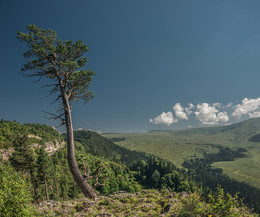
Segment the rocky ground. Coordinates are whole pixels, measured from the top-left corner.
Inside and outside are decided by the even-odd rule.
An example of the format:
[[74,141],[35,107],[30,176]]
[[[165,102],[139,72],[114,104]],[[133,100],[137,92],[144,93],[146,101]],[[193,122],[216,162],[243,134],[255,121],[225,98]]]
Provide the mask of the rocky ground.
[[242,208],[237,208],[230,210],[230,213],[221,213],[221,210],[212,211],[209,204],[205,203],[200,197],[198,193],[188,194],[184,192],[180,193],[170,192],[167,191],[159,192],[155,190],[144,190],[135,194],[131,194],[124,192],[118,192],[112,195],[106,196],[99,196],[96,201],[86,198],[81,198],[76,200],[60,202],[52,201],[43,201],[37,206],[37,210],[41,213],[42,216],[88,216],[107,217],[140,216],[193,216],[256,216]]

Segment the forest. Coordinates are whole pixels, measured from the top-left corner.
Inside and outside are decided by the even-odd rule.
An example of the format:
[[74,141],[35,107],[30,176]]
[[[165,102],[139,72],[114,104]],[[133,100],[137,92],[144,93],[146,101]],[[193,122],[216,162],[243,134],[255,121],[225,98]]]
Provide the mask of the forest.
[[233,195],[237,193],[239,198],[244,199],[244,201],[249,207],[253,207],[256,211],[260,212],[260,189],[252,186],[244,182],[239,182],[235,180],[230,178],[223,173],[222,169],[218,168],[212,168],[211,164],[215,162],[222,161],[232,161],[237,158],[244,157],[246,150],[242,148],[235,150],[231,150],[230,148],[218,146],[220,150],[218,153],[212,154],[208,154],[204,153],[204,158],[197,158],[185,161],[182,166],[187,169],[187,173],[191,178],[197,182],[202,183],[202,186],[214,191],[218,185],[221,185],[225,191]]
[[[255,210],[259,212],[258,201],[259,190],[251,188],[243,183],[239,183],[229,179],[219,171],[211,168],[210,164],[220,156],[209,156],[205,154],[205,158],[184,162],[184,169],[179,169],[172,163],[162,159],[120,147],[95,132],[81,130],[83,131],[75,131],[76,158],[82,173],[99,196],[108,196],[114,193],[122,191],[137,195],[145,189],[156,189],[163,194],[173,193],[181,200],[182,211],[171,211],[177,213],[181,216],[193,216],[195,212],[200,216],[232,216],[234,212],[245,213],[252,217],[252,211],[246,207],[236,194],[238,190],[241,197],[245,197],[245,201],[250,206],[254,206]],[[56,129],[48,126],[36,124],[20,124],[16,122],[2,120],[0,126],[2,150],[14,149],[8,161],[0,161],[0,215],[13,216],[20,215],[35,216],[40,215],[34,205],[44,201],[67,201],[82,198],[83,194],[73,179],[69,169],[66,157],[67,153],[65,147],[49,155],[45,149],[45,141],[52,140],[66,140],[64,135],[60,135]],[[236,152],[226,152],[236,157],[241,156],[243,149]],[[190,201],[180,199],[186,194],[190,194]],[[32,134],[41,137],[41,140],[27,136]],[[165,210],[166,202],[162,202],[160,209]],[[200,200],[200,207],[195,206],[195,200]],[[246,192],[251,193],[253,198],[249,198]],[[36,141],[40,146],[35,146]],[[245,193],[240,189],[245,188]]]

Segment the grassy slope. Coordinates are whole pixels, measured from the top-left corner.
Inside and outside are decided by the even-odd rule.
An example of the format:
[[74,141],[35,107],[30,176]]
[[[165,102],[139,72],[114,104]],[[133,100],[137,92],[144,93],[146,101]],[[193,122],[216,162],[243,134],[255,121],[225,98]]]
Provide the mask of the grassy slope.
[[219,162],[214,164],[214,166],[222,168],[230,176],[240,181],[248,182],[253,185],[260,188],[260,142],[249,142],[248,140],[253,136],[260,133],[260,118],[252,119],[247,121],[234,124],[227,126],[202,128],[172,131],[152,131],[147,133],[133,134],[105,134],[105,138],[124,138],[126,139],[115,143],[130,149],[141,151],[158,156],[171,161],[181,168],[182,161],[195,157],[202,157],[204,152],[211,152],[209,153],[217,152],[218,148],[213,145],[222,145],[234,149],[242,147],[247,149],[247,158],[238,159],[232,162]]

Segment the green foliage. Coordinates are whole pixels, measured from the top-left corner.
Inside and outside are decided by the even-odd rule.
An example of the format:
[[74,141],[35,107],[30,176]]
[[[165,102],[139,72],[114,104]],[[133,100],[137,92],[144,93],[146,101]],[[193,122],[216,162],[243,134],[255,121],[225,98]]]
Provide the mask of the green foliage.
[[226,196],[222,187],[221,189],[221,186],[218,186],[216,194],[214,196],[210,196],[210,200],[209,201],[212,205],[211,207],[212,211],[210,211],[216,215],[220,215],[220,214],[224,216],[230,215],[234,210],[234,208],[239,207],[239,203],[237,195],[235,195],[235,198],[231,198],[233,197],[229,194],[227,192]]
[[165,189],[178,192],[183,191],[194,191],[196,188],[195,184],[186,176],[182,170],[176,168],[176,166],[170,162],[165,161],[161,159],[154,157],[150,157],[147,162],[143,161],[143,160],[138,162],[132,166],[132,170],[136,171],[135,176],[140,183],[148,188]]
[[37,166],[37,175],[36,177],[38,184],[44,184],[45,188],[45,195],[47,200],[49,200],[48,184],[51,177],[51,168],[53,168],[51,164],[51,161],[46,151],[45,150],[45,144],[41,144],[41,146],[38,154],[37,163],[36,168]]
[[[51,127],[46,125],[36,124],[22,124],[18,123],[15,121],[7,121],[1,120],[0,123],[0,149],[3,148],[8,148],[13,147],[13,143],[15,142],[17,135],[25,134],[28,135],[36,135],[42,139],[41,141],[43,142],[59,140],[61,139],[58,131]],[[38,142],[37,138],[35,141]]]
[[237,150],[240,148],[246,148],[247,152],[241,154],[245,154],[248,156],[238,159],[236,157],[235,161],[221,162],[214,163],[214,167],[221,168],[223,169],[224,173],[240,182],[245,182],[257,188],[260,188],[260,148],[257,137],[260,132],[260,118],[254,118],[246,121],[226,126],[206,127],[172,131],[151,131],[147,133],[104,134],[105,137],[111,139],[121,146],[131,150],[142,151],[148,154],[154,155],[166,160],[173,162],[178,167],[182,168],[182,163],[186,160],[197,158],[203,158],[204,152],[209,153],[216,153],[220,151],[216,144],[229,148],[232,150]]
[[[73,200],[73,202],[65,202],[60,206],[48,209],[41,213],[55,214],[55,216],[129,216],[165,216],[188,217],[233,217],[237,216],[250,217],[254,217],[259,216],[243,206],[232,205],[232,209],[229,209],[227,205],[221,209],[221,211],[214,208],[214,203],[206,203],[201,194],[197,191],[190,193],[181,192],[183,193],[168,192],[148,189],[132,194],[124,192],[120,192],[107,196],[100,196],[98,200],[91,200],[86,198],[77,200]],[[223,203],[237,200],[234,198],[226,199],[226,196],[222,196]],[[69,203],[74,206],[65,206]],[[218,197],[218,193],[212,197]]]
[[[209,174],[204,174],[196,176],[196,166],[189,168],[188,172],[179,169],[173,164],[158,158],[153,157],[145,158],[132,165],[133,172],[127,167],[100,157],[94,156],[86,152],[86,148],[80,143],[76,141],[76,155],[78,164],[82,174],[84,174],[90,184],[95,187],[98,194],[108,195],[121,190],[133,193],[140,198],[136,198],[133,195],[120,197],[116,203],[110,201],[112,195],[100,201],[99,206],[104,206],[108,209],[121,211],[126,215],[138,215],[137,213],[141,211],[146,214],[156,216],[160,214],[182,216],[252,216],[250,212],[239,200],[237,195],[233,197],[229,194],[225,194],[220,186],[215,194],[204,189],[199,189],[190,179],[187,174],[191,177],[201,177],[214,183],[210,178],[211,173],[209,165],[212,161],[211,159],[219,159],[219,157],[214,158],[213,154],[208,156],[212,157],[203,159],[208,164],[201,164]],[[12,188],[11,192],[17,191],[19,196],[19,191],[23,191],[24,196],[18,199],[14,195],[9,196],[10,202],[10,207],[16,204],[13,200],[18,201],[21,199],[21,208],[13,209],[13,212],[23,212],[23,216],[33,212],[29,206],[23,205],[29,203],[32,199],[30,191],[33,187],[27,181],[34,176],[37,189],[36,190],[39,195],[38,200],[45,200],[49,193],[49,199],[54,200],[66,200],[79,198],[83,196],[79,188],[75,183],[68,167],[66,149],[62,149],[50,156],[44,151],[44,145],[39,149],[32,146],[33,139],[23,136],[18,136],[14,143],[15,151],[11,160],[15,168],[19,171],[23,172],[25,176],[19,177],[18,175],[10,165],[4,164],[3,171],[0,170],[0,180],[4,183],[5,189]],[[144,191],[140,193],[141,187],[136,181],[137,179],[144,187],[151,188],[162,189],[161,193],[154,191]],[[82,204],[77,206],[73,212],[80,211],[85,209]],[[8,198],[8,196],[0,197],[0,207]],[[9,195],[3,190],[0,185],[1,195]],[[224,157],[234,155],[230,151]],[[193,160],[197,166],[202,162]],[[214,170],[215,174],[219,175],[219,170]],[[11,212],[8,207],[3,212]],[[122,211],[122,207],[128,207],[128,208]],[[235,156],[240,155],[236,151]],[[171,193],[174,191],[183,193]],[[9,173],[3,173],[7,171],[12,171]],[[34,184],[32,178],[30,183]],[[2,177],[9,177],[8,180]],[[15,216],[16,214],[10,214],[8,215]],[[97,134],[95,138],[100,138]],[[12,187],[7,187],[9,183]],[[116,204],[121,207],[116,207]]]
[[31,204],[32,198],[30,190],[30,186],[26,179],[15,171],[12,167],[12,166],[6,163],[1,163],[0,161],[0,216],[31,216],[31,215],[33,211],[32,207],[28,204]]
[[207,204],[204,200],[201,194],[198,192],[191,193],[190,195],[183,196],[179,195],[179,206],[178,210],[172,211],[176,216],[185,217],[201,216],[214,217],[225,217],[230,216],[234,217],[245,216],[259,216],[256,214],[254,214],[239,201],[237,197],[232,197],[228,194],[225,195],[223,189],[219,187],[217,192],[212,197],[211,195],[211,199]]
[[145,160],[148,158],[146,154],[140,152],[132,151],[129,150],[125,148],[119,146],[102,136],[94,132],[85,130],[82,130],[78,131],[74,131],[74,140],[82,144],[82,145],[85,149],[86,152],[96,156],[103,157],[111,161],[113,161],[117,163],[122,163],[128,166],[129,166],[136,162],[140,160]]
[[[78,164],[82,174],[86,174],[89,184],[96,187],[96,191],[104,195],[108,195],[114,192],[121,190],[134,193],[140,190],[141,186],[136,182],[132,173],[126,166],[115,163],[99,157],[96,157],[86,152],[84,147],[80,143],[76,142],[76,156]],[[50,195],[50,199],[59,198],[65,200],[71,198],[77,198],[82,196],[81,192],[79,188],[75,183],[71,175],[66,158],[67,156],[66,149],[62,149],[55,153],[51,157],[52,163],[50,167],[51,169],[50,173],[51,175],[48,182],[49,188],[53,189],[53,194]],[[44,188],[44,186],[39,186],[39,188]]]
[[[222,186],[224,190],[234,196],[237,192],[241,193],[235,197],[238,197],[245,200],[244,201],[254,207],[255,210],[259,212],[260,210],[260,192],[259,188],[256,188],[244,182],[239,182],[235,180],[230,178],[223,173],[222,169],[216,168],[212,168],[211,164],[215,161],[219,161],[222,159],[231,160],[235,157],[240,156],[241,154],[238,149],[233,151],[227,148],[221,148],[221,152],[214,154],[204,154],[204,158],[198,158],[185,161],[183,164],[184,167],[187,168],[187,174],[194,180],[198,183],[202,183],[203,191],[205,191],[205,196],[206,198],[210,191],[219,192],[218,184]],[[223,150],[227,150],[226,152]]]
[[[37,82],[43,78],[50,79],[54,82],[52,86],[48,84],[48,87],[52,87],[50,94],[53,94],[60,90],[62,95],[68,97],[69,101],[75,101],[82,99],[86,102],[93,97],[93,93],[87,90],[92,81],[92,77],[95,73],[91,70],[85,70],[84,67],[86,65],[88,58],[83,56],[88,50],[87,45],[84,45],[82,41],[78,41],[74,42],[70,41],[62,41],[57,35],[55,31],[49,29],[45,30],[40,28],[35,25],[27,25],[28,33],[17,32],[17,38],[26,45],[27,45],[28,49],[26,53],[24,53],[24,57],[27,58],[27,62],[22,69],[22,72],[29,77],[37,77]],[[61,98],[60,94],[58,94],[57,99]]]
[[15,150],[10,159],[11,164],[18,170],[22,172],[22,174],[28,173],[30,176],[31,182],[33,186],[34,192],[34,197],[36,201],[38,198],[37,189],[37,185],[35,180],[36,162],[36,155],[35,150],[33,146],[32,139],[27,136],[24,132],[23,134],[17,136],[15,141],[14,142],[14,148]]

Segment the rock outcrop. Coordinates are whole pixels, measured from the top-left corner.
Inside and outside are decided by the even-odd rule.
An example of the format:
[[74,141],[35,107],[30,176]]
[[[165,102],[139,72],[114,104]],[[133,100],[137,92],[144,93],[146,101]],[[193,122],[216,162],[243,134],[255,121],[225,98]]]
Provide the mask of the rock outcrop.
[[[45,149],[48,154],[51,155],[53,154],[64,147],[65,146],[65,142],[63,141],[56,140],[53,142],[54,141],[45,142],[46,147]],[[8,148],[6,149],[0,149],[0,160],[7,161],[9,160],[9,158],[15,150],[13,149],[15,148]],[[37,138],[35,139],[41,140],[41,138],[37,136],[32,135],[28,135],[28,137],[33,138]],[[36,148],[40,148],[41,146],[40,144],[36,143],[32,145],[34,146],[32,147]]]

